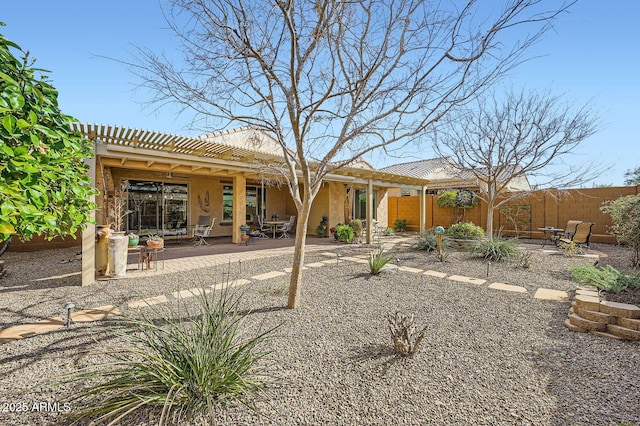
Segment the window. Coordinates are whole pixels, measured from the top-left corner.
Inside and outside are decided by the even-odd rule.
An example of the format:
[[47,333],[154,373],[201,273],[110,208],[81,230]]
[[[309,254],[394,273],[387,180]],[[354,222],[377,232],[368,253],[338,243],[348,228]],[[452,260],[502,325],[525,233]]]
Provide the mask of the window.
[[222,201],[223,209],[223,221],[233,221],[233,185],[224,185],[223,188],[223,203]]
[[266,205],[266,198],[265,200],[266,192],[261,187],[247,186],[246,189],[246,212],[247,222],[252,222],[256,216],[260,214],[260,210],[265,203]]

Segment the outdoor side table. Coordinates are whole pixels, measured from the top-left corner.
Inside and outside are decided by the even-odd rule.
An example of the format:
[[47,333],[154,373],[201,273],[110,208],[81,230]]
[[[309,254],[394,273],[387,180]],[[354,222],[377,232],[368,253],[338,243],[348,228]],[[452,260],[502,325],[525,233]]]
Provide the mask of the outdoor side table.
[[142,249],[146,246],[138,245],[136,246],[128,246],[128,255],[131,254],[138,254],[137,267],[138,271],[142,269],[143,254],[143,250]]
[[143,246],[141,252],[142,266],[142,270],[144,270],[146,265],[147,270],[154,269],[152,270],[157,271],[159,258],[162,262],[162,269],[164,269],[164,247],[158,248],[154,248]]
[[558,232],[563,232],[564,230],[565,229],[561,229],[552,227],[545,227],[543,228],[537,228],[538,230],[543,232],[544,233],[544,237],[543,241],[542,248],[545,247],[547,240],[549,241],[553,241],[555,246],[557,247],[557,240],[558,240],[557,236]]

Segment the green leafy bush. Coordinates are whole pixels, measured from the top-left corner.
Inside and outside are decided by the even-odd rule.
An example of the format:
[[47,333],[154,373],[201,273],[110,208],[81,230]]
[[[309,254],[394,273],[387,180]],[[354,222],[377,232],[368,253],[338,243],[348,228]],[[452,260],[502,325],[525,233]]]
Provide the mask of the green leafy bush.
[[446,190],[439,193],[438,192],[437,203],[440,208],[453,208],[457,207],[456,197],[458,192],[454,190]]
[[394,221],[394,230],[397,231],[401,232],[406,230],[407,222],[405,219],[398,219]]
[[382,271],[383,267],[393,260],[393,255],[389,256],[385,256],[383,251],[384,250],[380,249],[375,252],[370,253],[368,262],[371,274],[374,275],[378,275]]
[[115,331],[125,342],[123,346],[107,353],[114,361],[86,367],[66,382],[84,383],[88,380],[91,384],[70,397],[74,404],[74,410],[68,414],[74,421],[91,419],[97,423],[115,421],[141,410],[162,409],[161,424],[170,420],[179,424],[198,419],[211,419],[219,405],[229,401],[236,401],[253,408],[252,398],[260,395],[267,384],[272,380],[256,363],[268,353],[259,348],[276,328],[250,334],[242,327],[244,315],[240,314],[242,294],[227,287],[220,291],[202,288],[198,309],[185,312],[169,312],[163,325],[148,317],[127,320],[131,328]]
[[640,266],[640,194],[622,197],[612,201],[606,202],[600,207],[601,211],[610,215],[614,224],[613,226],[609,227],[610,231],[615,234],[618,241],[629,246],[631,250],[630,263],[633,268]]
[[452,238],[461,239],[478,239],[484,237],[484,232],[482,228],[478,226],[471,222],[462,222],[450,226],[447,231],[447,235]]
[[571,277],[580,284],[596,286],[598,289],[616,292],[623,291],[627,289],[640,288],[640,272],[636,271],[630,271],[626,274],[609,265],[603,268],[590,265],[581,265],[570,268]]
[[508,260],[513,258],[520,253],[518,246],[515,240],[511,239],[503,240],[499,238],[494,239],[484,238],[477,241],[475,241],[471,249],[472,253],[483,256],[486,260],[495,261]]
[[341,242],[350,243],[354,240],[354,229],[348,225],[340,224],[336,226],[335,231],[336,235],[336,239]]

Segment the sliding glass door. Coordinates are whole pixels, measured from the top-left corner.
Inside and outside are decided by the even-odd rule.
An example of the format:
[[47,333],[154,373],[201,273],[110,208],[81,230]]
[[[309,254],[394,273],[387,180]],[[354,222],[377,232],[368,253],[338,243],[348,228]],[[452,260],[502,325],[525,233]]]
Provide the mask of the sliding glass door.
[[154,181],[147,181],[129,180],[123,182],[128,195],[128,209],[130,213],[127,218],[127,230],[142,235],[162,235],[166,236],[173,235],[186,235],[188,223],[188,184],[169,183]]

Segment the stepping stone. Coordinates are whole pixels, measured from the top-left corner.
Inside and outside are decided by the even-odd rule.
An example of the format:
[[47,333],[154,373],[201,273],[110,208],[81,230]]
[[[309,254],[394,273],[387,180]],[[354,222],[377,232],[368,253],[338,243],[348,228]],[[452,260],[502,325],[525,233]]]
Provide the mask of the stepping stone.
[[453,275],[448,277],[449,280],[453,280],[454,281],[468,283],[478,285],[483,285],[487,281],[483,279],[472,278],[464,276],[457,275]]
[[321,252],[323,253],[319,253],[323,256],[327,257],[331,257],[335,258],[336,257],[336,253],[334,252]]
[[334,259],[330,259],[322,261],[320,261],[326,265],[334,264],[338,264],[339,262],[334,256]]
[[153,297],[138,300],[134,301],[128,302],[128,306],[131,308],[138,308],[142,307],[149,306],[161,303],[166,303],[168,300],[165,295],[161,295]]
[[5,343],[14,340],[20,339],[38,334],[56,330],[64,327],[63,319],[55,317],[57,318],[50,318],[32,323],[11,327],[1,330],[0,331],[0,343]]
[[[195,288],[187,289],[179,291],[173,292],[172,295],[175,298],[179,299],[183,299],[190,298],[199,295],[203,294],[203,290],[200,286]],[[205,290],[205,292],[212,291],[210,290]]]
[[368,258],[350,257],[346,256],[348,257],[341,257],[340,260],[344,260],[353,262],[358,263],[364,264],[368,264]]
[[410,272],[415,273],[423,273],[424,271],[424,270],[416,268],[404,266],[400,266],[399,269],[402,271]]
[[281,271],[272,271],[270,272],[258,275],[251,277],[252,279],[262,281],[260,280],[265,280],[277,277],[286,275],[286,273]]
[[[224,282],[213,285],[210,287],[214,290],[220,290],[226,287],[231,288],[229,287],[234,287],[249,284],[251,281],[247,279],[238,279],[228,282]],[[278,274],[282,275],[286,275],[287,274],[281,272]]]
[[526,288],[520,286],[510,285],[503,283],[493,283],[489,285],[489,288],[494,289],[511,292],[525,293],[527,292]]
[[314,262],[316,263],[311,263],[304,265],[307,267],[317,268],[326,266],[326,264],[321,262]]
[[428,270],[422,273],[425,275],[427,275],[439,278],[443,278],[447,277],[447,275],[446,273],[430,270]]
[[101,320],[109,316],[114,315],[120,315],[120,312],[118,308],[112,305],[108,305],[86,310],[75,311],[71,313],[71,317],[74,322],[91,322]]
[[543,288],[539,288],[534,295],[534,298],[537,299],[557,301],[568,301],[570,297],[569,292],[565,291],[556,290]]

